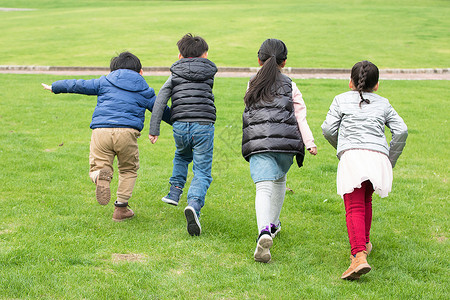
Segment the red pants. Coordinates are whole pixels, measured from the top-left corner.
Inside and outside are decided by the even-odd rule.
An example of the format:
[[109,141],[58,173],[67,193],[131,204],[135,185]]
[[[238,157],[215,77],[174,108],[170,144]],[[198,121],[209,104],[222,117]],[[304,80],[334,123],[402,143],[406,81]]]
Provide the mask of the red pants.
[[372,183],[368,180],[361,183],[361,188],[355,189],[352,193],[344,194],[344,200],[346,212],[346,220],[350,245],[351,245],[351,254],[354,255],[359,252],[366,250],[366,245],[369,241],[370,230],[372,219],[372,195],[374,191]]

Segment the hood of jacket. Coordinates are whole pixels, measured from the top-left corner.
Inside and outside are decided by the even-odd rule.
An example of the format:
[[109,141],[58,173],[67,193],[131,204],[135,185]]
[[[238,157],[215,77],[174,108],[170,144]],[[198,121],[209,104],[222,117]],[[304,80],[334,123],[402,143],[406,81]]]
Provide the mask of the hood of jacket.
[[132,70],[126,69],[120,69],[113,71],[106,76],[106,79],[113,85],[121,89],[128,91],[134,92],[138,92],[143,91],[149,88],[148,84],[142,76],[138,73]]
[[217,71],[217,68],[215,64],[209,60],[205,58],[182,58],[173,64],[171,68],[171,72],[183,78],[195,81],[204,81],[208,79],[213,78]]

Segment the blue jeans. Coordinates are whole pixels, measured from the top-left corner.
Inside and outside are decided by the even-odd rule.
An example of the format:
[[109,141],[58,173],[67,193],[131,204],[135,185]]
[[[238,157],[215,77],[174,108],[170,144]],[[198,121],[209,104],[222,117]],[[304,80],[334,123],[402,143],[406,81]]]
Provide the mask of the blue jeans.
[[204,205],[206,193],[212,181],[211,171],[213,155],[214,123],[184,122],[176,121],[173,125],[173,133],[176,149],[173,164],[173,171],[170,183],[183,189],[186,182],[188,170],[188,166],[193,160],[193,170],[194,176],[191,183],[187,196],[188,205],[192,206],[198,214]]

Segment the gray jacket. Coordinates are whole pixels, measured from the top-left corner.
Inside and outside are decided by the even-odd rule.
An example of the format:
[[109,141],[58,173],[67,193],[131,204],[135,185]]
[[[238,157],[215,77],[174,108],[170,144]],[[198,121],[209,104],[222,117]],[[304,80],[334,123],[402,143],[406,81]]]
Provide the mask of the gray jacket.
[[[401,154],[404,147],[408,133],[406,125],[403,120],[392,107],[387,99],[373,93],[363,93],[363,98],[370,100],[369,104],[362,102],[360,108],[359,104],[361,99],[358,92],[354,91],[350,91],[336,96],[331,105],[326,118],[322,125],[323,134],[330,144],[337,149],[337,155],[339,159],[344,151],[351,149],[367,149],[383,153],[387,155],[393,167]],[[386,125],[392,133],[392,138],[389,148],[384,132]]]

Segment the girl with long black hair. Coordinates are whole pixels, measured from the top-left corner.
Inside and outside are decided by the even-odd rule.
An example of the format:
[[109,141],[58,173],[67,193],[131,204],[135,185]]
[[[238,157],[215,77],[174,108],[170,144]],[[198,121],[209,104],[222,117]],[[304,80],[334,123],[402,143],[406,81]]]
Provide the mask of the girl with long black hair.
[[280,216],[286,189],[286,176],[295,155],[299,168],[302,164],[305,146],[312,155],[317,155],[317,150],[312,133],[306,121],[306,107],[301,94],[296,85],[289,77],[281,73],[281,69],[285,66],[287,57],[287,48],[281,40],[275,39],[268,39],[262,43],[258,53],[258,61],[261,68],[249,82],[248,88],[244,98],[245,108],[243,115],[243,128],[242,153],[245,159],[250,162],[251,177],[256,185],[255,207],[259,234],[254,255],[256,261],[267,263],[271,260],[270,248],[273,243],[273,238],[281,230]]

